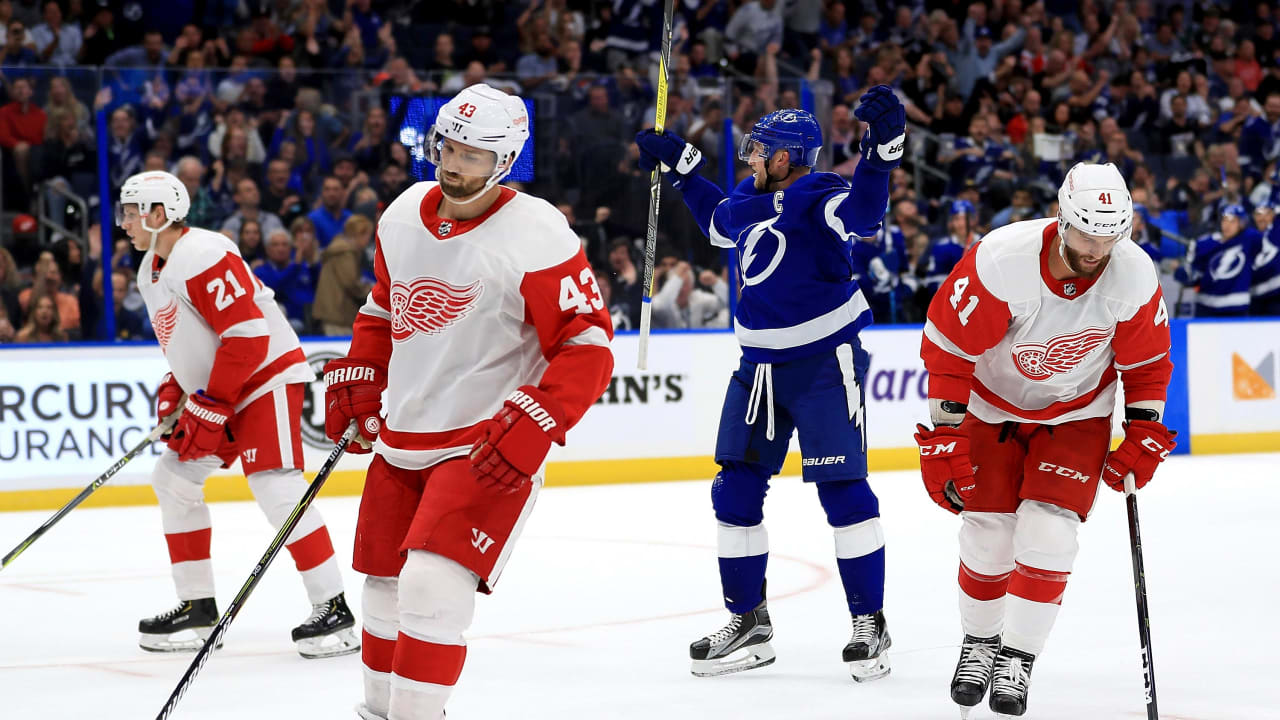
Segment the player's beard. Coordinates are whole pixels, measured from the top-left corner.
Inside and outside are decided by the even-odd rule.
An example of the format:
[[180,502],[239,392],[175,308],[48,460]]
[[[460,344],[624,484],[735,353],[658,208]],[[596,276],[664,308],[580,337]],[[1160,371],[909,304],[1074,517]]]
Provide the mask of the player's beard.
[[465,200],[474,196],[483,190],[484,186],[488,179],[487,177],[482,177],[453,174],[453,179],[444,173],[440,173],[438,178],[442,193],[452,200]]
[[1064,239],[1060,238],[1064,252],[1064,260],[1069,268],[1075,275],[1086,278],[1093,278],[1102,272],[1109,263],[1110,255],[1102,257],[1092,269],[1087,268],[1083,261],[1084,255],[1073,249]]

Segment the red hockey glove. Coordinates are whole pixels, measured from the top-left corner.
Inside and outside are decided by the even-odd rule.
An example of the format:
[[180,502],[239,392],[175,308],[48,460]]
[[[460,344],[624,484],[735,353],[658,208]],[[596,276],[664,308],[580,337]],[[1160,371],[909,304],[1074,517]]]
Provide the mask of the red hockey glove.
[[476,470],[478,482],[496,492],[509,493],[519,490],[537,472],[549,451],[552,442],[564,443],[565,424],[564,415],[557,401],[534,386],[522,386],[510,394],[499,413],[483,424],[481,437],[473,446],[470,456],[472,466]]
[[1116,450],[1107,455],[1102,477],[1110,487],[1120,492],[1124,492],[1124,479],[1130,473],[1134,474],[1136,490],[1144,487],[1152,478],[1156,468],[1176,446],[1176,433],[1158,422],[1147,420],[1130,420],[1125,423],[1125,438]]
[[201,458],[215,454],[227,438],[225,425],[234,413],[234,407],[209,397],[200,391],[188,397],[182,413],[168,441],[168,446],[178,454],[179,461],[184,462]]
[[969,454],[969,440],[966,433],[957,427],[943,426],[931,429],[919,423],[914,437],[920,448],[920,464],[924,484],[934,502],[950,512],[957,514],[963,509],[964,503],[972,494],[975,487],[975,480]]
[[336,443],[342,437],[352,421],[356,421],[360,432],[355,439],[355,443],[348,446],[347,451],[356,454],[368,453],[381,428],[381,396],[386,384],[385,372],[367,363],[343,358],[330,361],[324,368],[326,414],[325,431],[328,438]]
[[[164,422],[167,417],[180,410],[183,402],[183,390],[171,373],[166,373],[163,378],[157,390],[156,399],[156,415],[158,422]],[[172,435],[172,431],[161,436],[167,441]]]

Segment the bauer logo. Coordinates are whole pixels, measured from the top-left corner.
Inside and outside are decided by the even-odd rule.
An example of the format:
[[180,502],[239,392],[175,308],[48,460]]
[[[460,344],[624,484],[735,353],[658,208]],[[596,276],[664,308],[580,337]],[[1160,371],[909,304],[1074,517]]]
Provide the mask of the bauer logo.
[[300,427],[303,441],[306,445],[325,451],[332,449],[334,443],[328,440],[325,434],[325,384],[323,380],[324,366],[331,360],[342,358],[344,355],[330,351],[318,351],[307,355],[308,365],[316,375],[317,379],[308,385],[304,394]]
[[1266,354],[1256,365],[1252,365],[1238,353],[1232,352],[1232,394],[1234,399],[1243,401],[1275,399],[1276,395],[1276,355],[1274,351]]

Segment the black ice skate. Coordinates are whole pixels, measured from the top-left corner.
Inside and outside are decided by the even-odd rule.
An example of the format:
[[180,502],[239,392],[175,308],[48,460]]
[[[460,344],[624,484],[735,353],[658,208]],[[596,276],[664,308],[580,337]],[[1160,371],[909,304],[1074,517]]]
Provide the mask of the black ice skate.
[[311,616],[302,624],[292,630],[292,638],[296,644],[298,651],[304,658],[313,659],[344,655],[356,652],[360,649],[360,643],[354,632],[355,619],[346,604],[344,594],[340,593],[327,601],[314,605]]
[[214,597],[192,600],[180,601],[176,608],[159,615],[139,621],[138,629],[141,634],[139,644],[142,649],[153,652],[178,652],[199,650],[211,633],[219,619],[219,615]]
[[765,666],[773,663],[777,656],[769,643],[772,637],[772,628],[765,601],[763,601],[753,610],[744,614],[732,614],[729,623],[718,631],[691,644],[692,674],[699,677],[717,676]]
[[889,674],[891,670],[887,651],[891,646],[891,641],[883,611],[877,613],[853,616],[853,631],[850,641],[843,649],[842,658],[848,665],[853,679],[858,682],[865,682],[881,678]]
[[1009,647],[1003,647],[997,655],[992,676],[992,683],[989,707],[1000,718],[1020,717],[1025,713],[1034,656]]
[[1001,637],[980,638],[965,634],[960,655],[951,684],[951,699],[960,706],[962,718],[967,718],[971,708],[979,704],[984,698],[990,684],[996,656],[1001,646]]

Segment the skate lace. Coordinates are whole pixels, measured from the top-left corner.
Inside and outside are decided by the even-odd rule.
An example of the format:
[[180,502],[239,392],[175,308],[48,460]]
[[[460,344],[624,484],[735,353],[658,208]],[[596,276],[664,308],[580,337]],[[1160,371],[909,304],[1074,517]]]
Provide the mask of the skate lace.
[[727,625],[709,637],[710,644],[714,647],[728,641],[736,635],[742,624],[742,620],[743,616],[734,614]]
[[156,616],[155,620],[160,621],[167,621],[181,614],[188,609],[189,603],[184,601],[179,603],[176,607],[157,616]]
[[993,682],[992,692],[996,694],[1003,694],[1017,696],[1025,696],[1029,681],[1029,673],[1023,661],[1015,657],[1009,657],[1007,664],[1003,663],[998,664]]
[[994,643],[964,643],[964,656],[956,675],[956,680],[982,685],[986,684],[989,671],[996,655],[998,646]]
[[850,643],[862,643],[868,645],[874,643],[877,637],[877,629],[874,615],[861,615],[853,617],[853,631]]
[[325,603],[316,604],[311,607],[313,607],[311,615],[304,621],[303,625],[308,625],[320,622],[330,613],[330,602],[323,602]]

